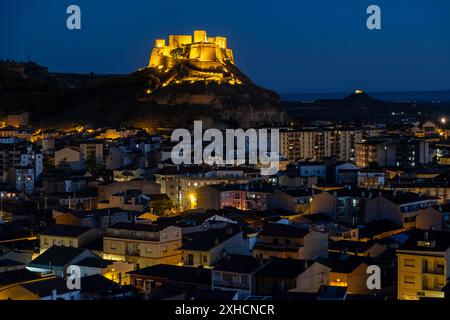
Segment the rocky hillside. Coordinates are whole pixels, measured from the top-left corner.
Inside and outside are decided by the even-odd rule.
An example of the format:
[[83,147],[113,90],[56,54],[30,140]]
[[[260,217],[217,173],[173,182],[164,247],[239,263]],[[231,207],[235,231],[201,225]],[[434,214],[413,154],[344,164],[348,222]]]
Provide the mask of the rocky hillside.
[[82,75],[49,73],[46,68],[30,63],[20,64],[2,63],[0,67],[0,111],[2,115],[13,112],[30,111],[32,121],[37,126],[57,128],[78,125],[104,126],[129,125],[149,128],[166,127],[185,127],[197,119],[202,119],[211,126],[247,127],[272,124],[284,121],[285,117],[279,96],[275,93],[257,86],[233,65],[228,65],[227,69],[238,77],[241,83],[220,83],[212,81],[198,81],[190,83],[176,81],[193,70],[187,63],[181,63],[166,71],[162,71],[154,68],[146,68],[130,74],[121,76],[100,76],[92,74]]

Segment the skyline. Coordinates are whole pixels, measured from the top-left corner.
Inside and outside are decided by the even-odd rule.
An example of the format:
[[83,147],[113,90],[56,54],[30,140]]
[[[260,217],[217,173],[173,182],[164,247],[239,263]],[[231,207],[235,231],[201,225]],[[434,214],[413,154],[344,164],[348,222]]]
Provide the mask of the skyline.
[[[167,38],[169,34],[191,34],[194,29],[206,29],[210,35],[222,35],[228,38],[229,46],[235,53],[236,65],[257,84],[282,94],[294,93],[345,92],[360,88],[369,91],[391,91],[450,90],[450,38],[448,34],[450,27],[450,3],[439,0],[429,4],[422,0],[408,1],[354,1],[340,5],[330,0],[322,0],[315,4],[286,1],[283,7],[269,1],[247,2],[233,0],[228,7],[214,3],[202,6],[200,1],[164,3],[144,3],[135,0],[125,6],[118,1],[99,1],[92,3],[84,0],[70,1],[46,1],[44,5],[25,0],[18,3],[4,0],[0,5],[2,16],[0,23],[1,34],[0,59],[27,60],[30,51],[32,61],[48,67],[50,71],[61,72],[129,73],[147,65],[155,38]],[[82,13],[82,29],[78,31],[69,31],[64,24],[67,18],[66,9],[71,4],[80,5]],[[382,30],[368,30],[366,26],[366,7],[371,4],[380,5],[382,12]]]

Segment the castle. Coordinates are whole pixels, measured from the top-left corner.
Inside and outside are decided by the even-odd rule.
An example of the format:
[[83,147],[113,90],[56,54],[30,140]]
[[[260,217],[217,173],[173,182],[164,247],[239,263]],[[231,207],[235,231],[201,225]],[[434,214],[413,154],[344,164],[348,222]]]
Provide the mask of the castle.
[[166,70],[170,69],[178,63],[182,62],[186,62],[191,69],[189,76],[183,78],[181,81],[214,80],[216,81],[241,82],[232,76],[226,66],[229,63],[234,64],[233,51],[227,47],[227,38],[223,37],[208,37],[206,31],[202,30],[195,30],[193,36],[189,35],[170,35],[168,46],[165,39],[156,39],[154,48],[150,57],[149,67],[161,70]]

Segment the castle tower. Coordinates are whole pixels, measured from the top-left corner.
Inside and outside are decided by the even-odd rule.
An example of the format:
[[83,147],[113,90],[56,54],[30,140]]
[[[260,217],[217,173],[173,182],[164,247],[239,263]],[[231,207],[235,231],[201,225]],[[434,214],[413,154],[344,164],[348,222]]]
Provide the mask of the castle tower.
[[195,30],[194,33],[194,43],[205,42],[207,41],[207,35],[206,31],[202,30]]

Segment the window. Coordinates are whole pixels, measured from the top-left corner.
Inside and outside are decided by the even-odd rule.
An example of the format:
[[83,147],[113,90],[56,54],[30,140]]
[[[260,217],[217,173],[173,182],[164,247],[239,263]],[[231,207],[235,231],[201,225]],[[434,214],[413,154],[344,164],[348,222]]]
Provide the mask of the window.
[[248,286],[248,276],[244,275],[241,275],[241,284],[245,286]]
[[168,233],[164,232],[162,234],[162,239],[167,239],[167,234]]
[[223,275],[222,273],[222,278],[224,282],[226,282],[231,283],[232,281],[232,274],[224,273]]
[[146,248],[146,252],[148,253],[152,253],[153,249],[152,251],[152,247],[148,246]]
[[405,276],[404,279],[404,283],[411,284],[415,284],[415,278],[412,276]]
[[143,281],[141,278],[136,278],[135,281],[135,286],[138,287],[142,287]]
[[208,256],[207,255],[203,255],[203,263],[207,263],[208,259]]
[[65,246],[65,240],[61,240],[61,245],[64,246]]
[[111,243],[110,245],[110,249],[112,250],[116,250],[117,248],[116,244],[115,243]]
[[48,238],[44,238],[44,244],[46,245],[50,244],[48,242]]
[[404,264],[407,267],[415,267],[415,261],[412,259],[405,259]]

